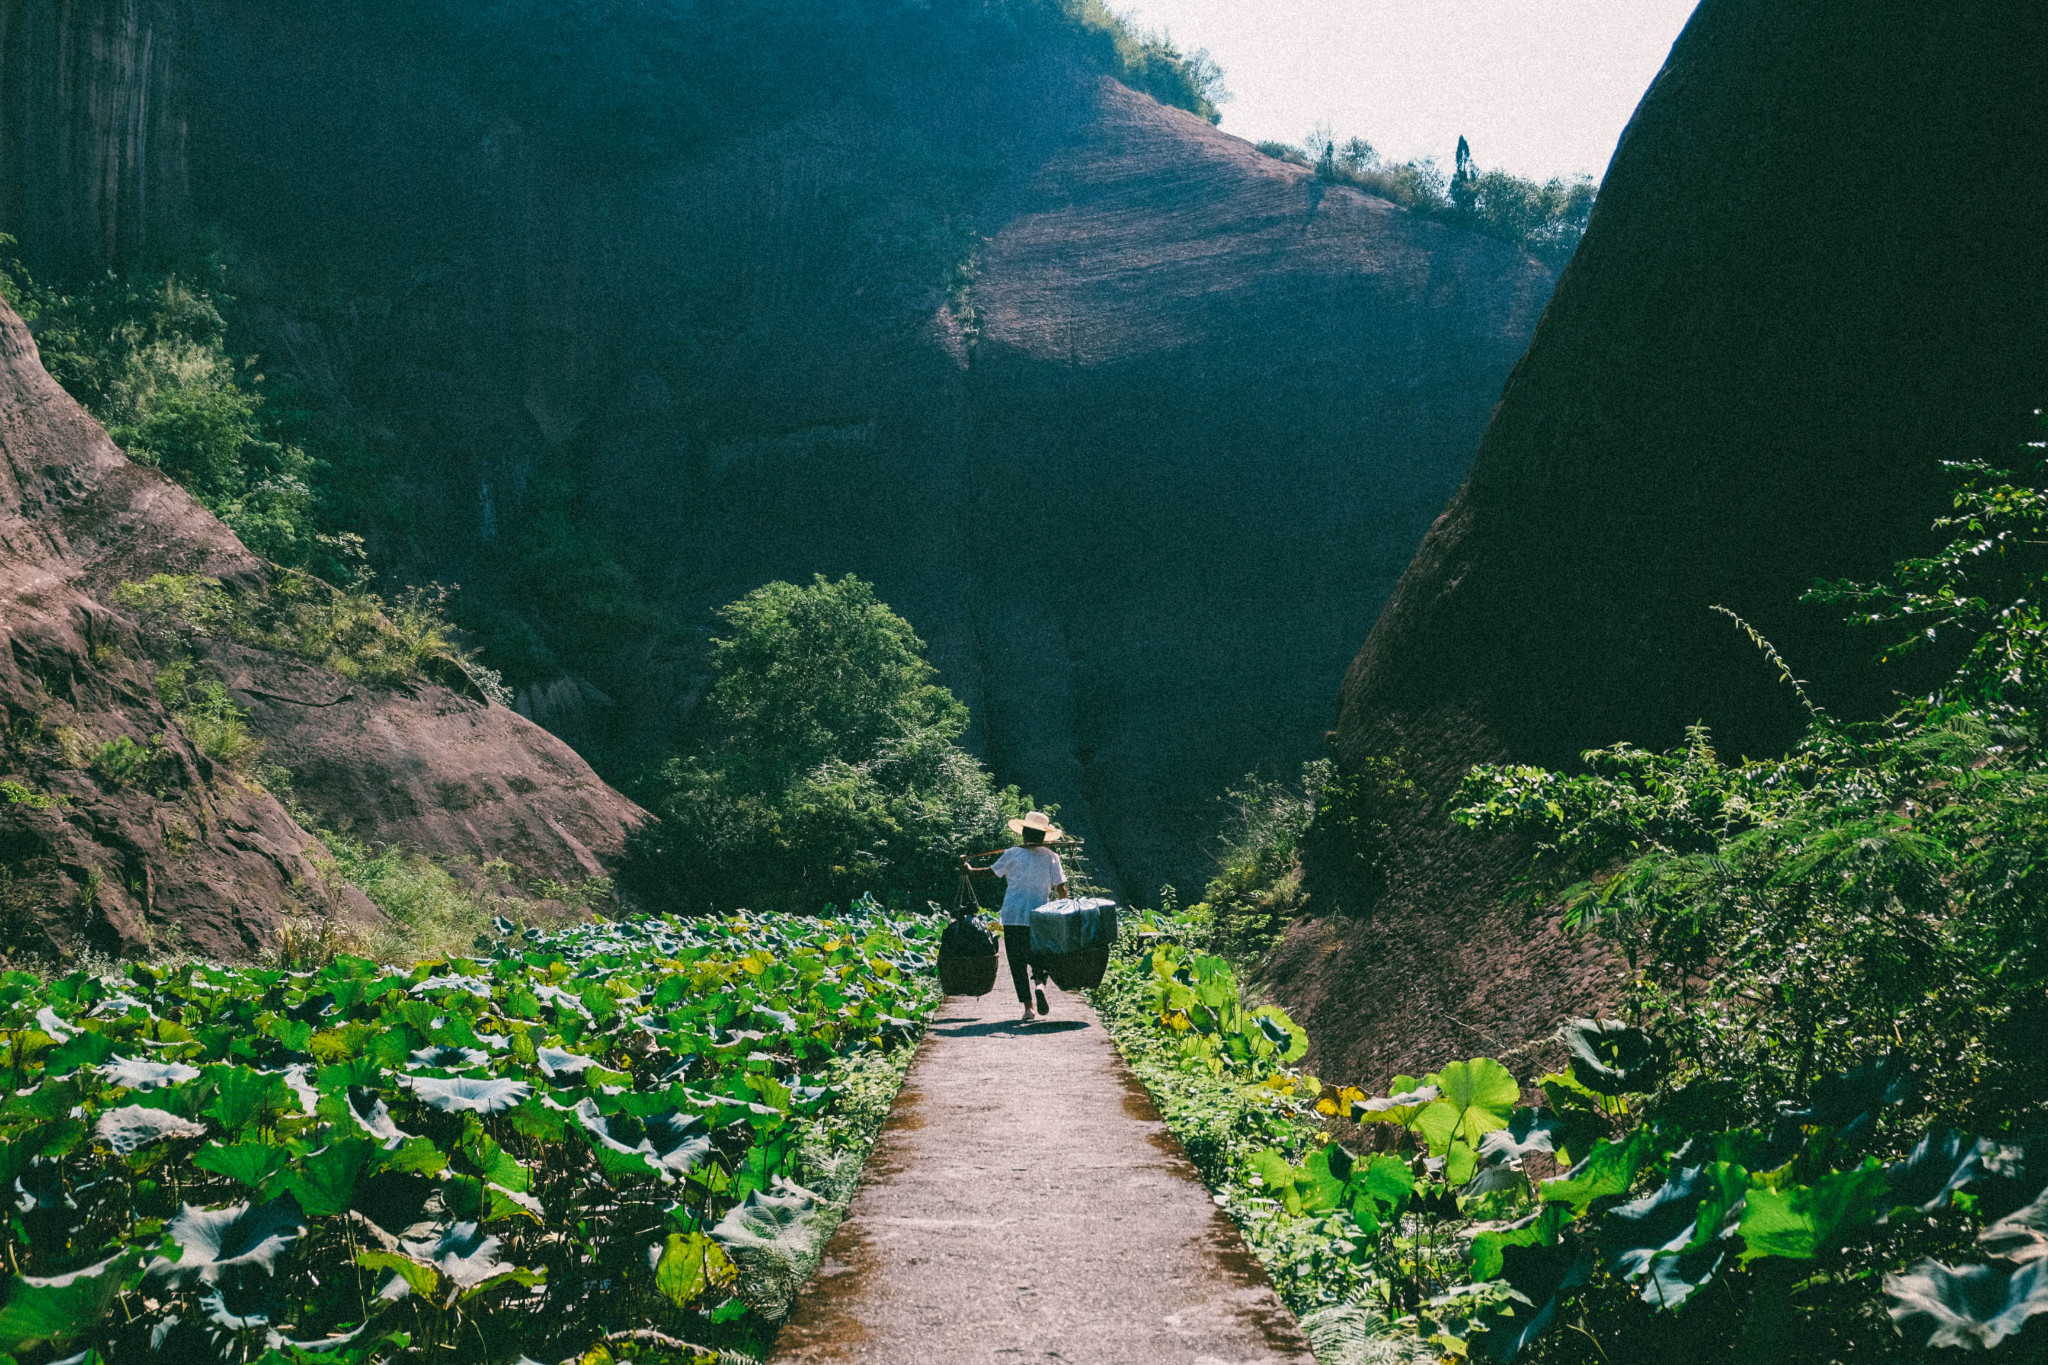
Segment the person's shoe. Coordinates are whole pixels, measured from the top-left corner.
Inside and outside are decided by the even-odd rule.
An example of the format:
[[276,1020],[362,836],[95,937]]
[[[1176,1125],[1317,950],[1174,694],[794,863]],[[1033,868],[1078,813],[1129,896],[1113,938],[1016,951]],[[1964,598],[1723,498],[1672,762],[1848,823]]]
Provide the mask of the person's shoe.
[[1034,1022],[1034,1014],[1032,1008],[1027,1005],[1024,1009],[1020,1023],[1027,1024]]
[[1049,1016],[1049,1006],[1045,991],[1041,987],[1035,990],[1035,1000],[1037,1011],[1041,1016]]

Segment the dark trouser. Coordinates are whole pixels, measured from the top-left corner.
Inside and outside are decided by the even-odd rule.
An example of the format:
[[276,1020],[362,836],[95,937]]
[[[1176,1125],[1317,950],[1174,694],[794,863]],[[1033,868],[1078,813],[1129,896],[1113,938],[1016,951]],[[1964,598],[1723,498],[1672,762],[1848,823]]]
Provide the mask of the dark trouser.
[[[1027,975],[1030,962],[1032,933],[1028,926],[1004,925],[1003,929],[1004,949],[1019,1002],[1026,1005],[1031,1004],[1030,983]],[[1038,972],[1038,980],[1043,983],[1044,973]]]

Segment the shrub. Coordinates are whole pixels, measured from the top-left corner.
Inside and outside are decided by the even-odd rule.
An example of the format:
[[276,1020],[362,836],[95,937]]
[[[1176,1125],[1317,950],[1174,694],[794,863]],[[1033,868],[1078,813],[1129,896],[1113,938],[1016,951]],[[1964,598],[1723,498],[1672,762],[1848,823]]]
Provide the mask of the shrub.
[[834,583],[819,575],[809,587],[773,582],[720,610],[731,633],[713,643],[714,684],[708,697],[720,743],[708,754],[671,759],[646,794],[662,824],[640,835],[630,879],[641,894],[694,909],[748,907],[815,910],[868,890],[913,901],[945,894],[959,855],[1003,841],[1003,823],[1029,804],[1014,788],[996,788],[981,764],[956,743],[967,722],[966,709],[940,685],[912,628],[851,575]]
[[191,663],[180,660],[166,665],[156,673],[155,684],[159,696],[198,749],[211,760],[231,769],[243,769],[262,748],[261,742],[248,733],[246,713],[234,704],[222,683],[208,679],[195,679]]
[[140,745],[128,736],[118,736],[89,751],[86,767],[106,785],[119,788],[143,784],[156,775],[159,763],[165,752],[161,744],[156,741]]

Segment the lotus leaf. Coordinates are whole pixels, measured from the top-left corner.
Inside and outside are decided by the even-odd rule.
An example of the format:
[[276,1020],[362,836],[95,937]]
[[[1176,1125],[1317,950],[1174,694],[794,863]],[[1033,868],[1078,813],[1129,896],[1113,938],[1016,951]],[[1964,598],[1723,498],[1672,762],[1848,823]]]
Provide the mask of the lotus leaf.
[[1806,1260],[1833,1246],[1851,1232],[1875,1220],[1875,1204],[1887,1185],[1884,1169],[1873,1162],[1859,1169],[1828,1174],[1807,1185],[1794,1185],[1778,1190],[1756,1187],[1749,1192],[1738,1229],[1746,1245],[1743,1262],[1770,1255]]
[[100,1074],[113,1086],[137,1090],[149,1090],[199,1079],[201,1072],[196,1068],[180,1063],[160,1063],[117,1057],[112,1061],[99,1067]]
[[1618,1020],[1571,1019],[1559,1033],[1571,1056],[1571,1075],[1590,1091],[1609,1096],[1646,1092],[1655,1087],[1664,1070],[1664,1051],[1649,1035]]
[[1913,1094],[1909,1063],[1903,1055],[1892,1054],[1841,1073],[1827,1077],[1816,1084],[1806,1107],[1780,1106],[1784,1118],[1806,1126],[1836,1129],[1841,1140],[1853,1140],[1870,1127],[1879,1109],[1902,1103]]
[[1349,1117],[1355,1122],[1388,1122],[1404,1128],[1410,1126],[1417,1114],[1441,1097],[1441,1090],[1435,1085],[1416,1085],[1412,1077],[1396,1076],[1392,1088],[1397,1092],[1390,1097],[1367,1099],[1353,1104]]
[[117,1153],[125,1156],[158,1141],[202,1137],[208,1132],[205,1126],[164,1110],[131,1105],[110,1109],[101,1114],[95,1126],[95,1134]]
[[1605,1140],[1596,1144],[1585,1159],[1561,1177],[1543,1182],[1539,1187],[1539,1197],[1546,1202],[1562,1204],[1581,1215],[1596,1200],[1626,1193],[1651,1153],[1652,1140],[1648,1132],[1638,1129],[1621,1143]]
[[709,1290],[730,1283],[735,1275],[734,1267],[719,1244],[700,1233],[672,1234],[663,1242],[649,1247],[648,1254],[659,1291],[678,1307],[687,1307]]
[[166,1236],[181,1252],[175,1262],[159,1255],[146,1266],[146,1275],[175,1289],[198,1284],[215,1285],[225,1277],[240,1280],[251,1275],[270,1276],[285,1248],[304,1234],[307,1226],[296,1203],[288,1196],[259,1205],[245,1203],[205,1210],[188,1204],[166,1225]]
[[105,1317],[116,1297],[140,1281],[141,1252],[132,1247],[87,1267],[52,1277],[13,1276],[4,1307],[0,1307],[0,1349],[14,1354],[44,1343],[62,1343],[93,1329]]
[[1926,1344],[1931,1347],[1974,1347],[1991,1350],[2022,1330],[2029,1318],[2048,1312],[2048,1259],[2036,1259],[2012,1272],[1986,1265],[1949,1266],[1927,1258],[1901,1274],[1887,1276],[1883,1284],[1891,1317],[1902,1324],[1923,1318],[1934,1326]]
[[1453,1141],[1462,1143],[1476,1155],[1477,1145],[1483,1134],[1506,1126],[1520,1098],[1520,1088],[1506,1068],[1491,1058],[1450,1063],[1434,1078],[1442,1097],[1423,1109],[1411,1125],[1427,1139],[1433,1155],[1446,1156]]
[[2020,1263],[2037,1261],[2048,1256],[2048,1189],[2044,1189],[2031,1203],[1984,1229],[1979,1235],[1979,1244],[1987,1254]]
[[462,1078],[446,1079],[409,1075],[401,1079],[424,1104],[443,1112],[470,1112],[486,1115],[501,1113],[529,1096],[532,1088],[526,1083],[499,1078],[484,1079]]

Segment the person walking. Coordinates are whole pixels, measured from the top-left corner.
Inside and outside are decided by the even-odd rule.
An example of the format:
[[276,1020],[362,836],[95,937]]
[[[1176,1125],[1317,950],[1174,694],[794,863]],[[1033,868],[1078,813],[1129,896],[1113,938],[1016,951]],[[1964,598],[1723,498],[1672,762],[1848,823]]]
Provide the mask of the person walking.
[[[1019,1000],[1023,1007],[1022,1023],[1034,1021],[1031,963],[1031,912],[1049,901],[1064,897],[1068,891],[1067,878],[1054,847],[1065,835],[1043,811],[1032,811],[1022,818],[1010,820],[1007,825],[1021,843],[1002,852],[989,867],[975,867],[968,856],[962,856],[961,867],[968,876],[996,876],[1005,879],[1006,889],[1000,913],[1004,951]],[[1049,1014],[1043,972],[1037,972],[1035,997],[1037,1017]]]

